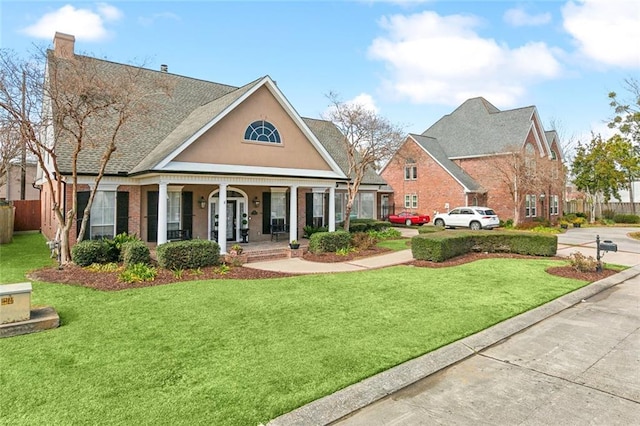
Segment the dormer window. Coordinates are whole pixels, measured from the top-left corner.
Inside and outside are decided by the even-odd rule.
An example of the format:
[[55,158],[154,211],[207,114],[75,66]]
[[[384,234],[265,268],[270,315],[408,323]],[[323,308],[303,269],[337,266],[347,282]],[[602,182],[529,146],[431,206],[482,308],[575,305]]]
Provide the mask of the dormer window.
[[278,131],[274,125],[267,121],[263,120],[259,120],[252,123],[248,126],[245,132],[244,139],[250,141],[270,143],[277,144],[281,144],[281,140],[280,135]]

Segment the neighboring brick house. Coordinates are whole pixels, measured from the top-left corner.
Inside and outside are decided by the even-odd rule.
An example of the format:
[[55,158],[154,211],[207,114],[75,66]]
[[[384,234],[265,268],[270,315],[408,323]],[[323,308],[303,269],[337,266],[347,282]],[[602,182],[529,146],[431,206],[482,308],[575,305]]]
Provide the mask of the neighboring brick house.
[[[492,207],[503,220],[514,218],[517,207],[521,222],[543,217],[554,221],[562,214],[564,174],[558,138],[555,131],[544,131],[536,109],[532,106],[510,110],[501,111],[482,97],[467,100],[450,114],[443,117],[421,135],[411,134],[389,162],[381,169],[381,175],[393,189],[396,212],[403,209],[430,214],[447,211],[458,206],[478,205]],[[523,185],[523,193],[519,193],[519,206],[515,205],[508,181],[513,174],[506,165],[510,156],[517,151],[528,154],[537,164],[537,175],[545,174],[546,179],[538,179],[535,184]],[[533,169],[535,174],[536,164],[529,164]]]
[[[289,240],[301,238],[304,225],[326,226],[332,232],[343,218],[348,165],[341,133],[332,122],[300,117],[272,79],[267,75],[241,87],[237,87],[171,74],[164,65],[159,71],[136,68],[145,78],[164,81],[172,87],[172,93],[147,113],[147,122],[127,130],[127,143],[120,146],[108,165],[94,201],[84,239],[110,237],[121,232],[136,234],[149,243],[162,244],[174,236],[216,240],[224,253],[229,242],[244,241],[244,221],[248,222],[248,241],[271,241],[274,229],[285,229]],[[74,54],[75,37],[57,32],[49,61],[95,61],[97,70],[111,79],[131,71],[131,66]],[[356,217],[377,218],[378,191],[386,183],[374,170],[368,170],[352,212]],[[101,155],[101,149],[84,149],[78,160],[79,187],[77,193],[79,213],[86,207]],[[55,238],[56,220],[52,216],[51,199],[48,185],[42,185],[42,232],[49,238]],[[60,173],[66,177],[72,173],[71,144],[57,144]],[[73,195],[64,185],[60,203],[70,206]],[[79,225],[69,241],[75,243]],[[53,139],[55,132],[50,131],[46,134]]]

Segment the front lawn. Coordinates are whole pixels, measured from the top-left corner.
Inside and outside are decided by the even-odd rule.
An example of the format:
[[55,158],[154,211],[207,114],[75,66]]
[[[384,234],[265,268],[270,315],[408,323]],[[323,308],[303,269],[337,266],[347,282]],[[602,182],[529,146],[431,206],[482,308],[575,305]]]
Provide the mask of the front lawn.
[[[587,284],[546,274],[544,268],[565,264],[556,260],[489,259],[449,268],[423,268],[403,266],[363,272],[304,276],[263,280],[221,280],[199,281],[112,292],[104,292],[63,284],[34,283],[33,303],[54,306],[63,320],[60,329],[0,340],[0,403],[2,424],[20,425],[43,424],[199,424],[257,425],[320,397],[537,306]],[[0,247],[1,280],[5,282],[24,281],[23,270],[49,263],[48,253],[42,237],[17,236],[12,244]]]

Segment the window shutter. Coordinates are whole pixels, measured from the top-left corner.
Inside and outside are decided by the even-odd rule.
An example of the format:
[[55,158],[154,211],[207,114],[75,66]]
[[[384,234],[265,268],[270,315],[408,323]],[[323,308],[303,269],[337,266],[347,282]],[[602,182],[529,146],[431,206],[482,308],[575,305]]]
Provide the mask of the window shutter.
[[151,191],[147,193],[147,242],[157,242],[157,231],[158,209],[158,205],[159,191]]
[[128,234],[129,212],[129,192],[117,192],[116,197],[116,235],[124,232]]
[[182,222],[181,229],[188,231],[188,238],[191,238],[192,234],[193,212],[193,193],[189,191],[187,192],[182,192]]
[[271,192],[263,192],[262,196],[263,218],[263,234],[270,234],[271,232],[270,228],[271,208]]
[[[78,237],[80,231],[82,220],[84,213],[85,208],[87,207],[90,196],[90,191],[82,191],[76,193],[77,199],[77,203],[78,209],[76,215],[76,219],[77,227],[76,231]],[[89,217],[83,238],[83,239],[88,240],[90,237],[90,214]]]
[[308,227],[313,225],[313,193],[306,193],[305,196],[305,223]]

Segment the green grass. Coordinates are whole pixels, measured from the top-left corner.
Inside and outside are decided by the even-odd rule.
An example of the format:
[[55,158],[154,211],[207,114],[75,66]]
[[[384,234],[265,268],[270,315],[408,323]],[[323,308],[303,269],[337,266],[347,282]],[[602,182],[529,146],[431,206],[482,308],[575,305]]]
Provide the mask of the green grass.
[[390,249],[394,251],[406,250],[411,248],[410,244],[411,240],[410,238],[402,238],[400,239],[384,240],[377,243],[376,246]]
[[[62,326],[54,330],[0,340],[0,403],[2,424],[20,425],[43,424],[195,424],[256,425],[358,381],[478,331],[585,285],[585,282],[550,276],[543,269],[563,263],[552,260],[490,259],[450,268],[396,267],[371,271],[248,281],[236,280],[200,281],[106,293],[75,286],[34,282],[33,302],[53,306],[61,316]],[[6,281],[24,281],[21,271],[50,262],[42,239],[18,236],[12,245],[0,247],[2,278]]]

